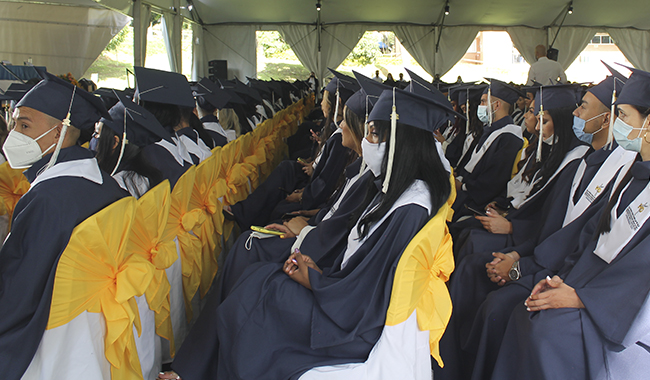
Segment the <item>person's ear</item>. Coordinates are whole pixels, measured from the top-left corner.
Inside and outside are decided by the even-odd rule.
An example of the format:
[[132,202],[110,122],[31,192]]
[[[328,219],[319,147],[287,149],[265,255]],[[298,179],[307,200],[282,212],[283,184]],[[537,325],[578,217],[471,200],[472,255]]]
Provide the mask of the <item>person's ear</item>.
[[114,136],[114,143],[112,149],[115,150],[119,144],[119,138],[118,136]]
[[611,114],[612,113],[608,112],[604,114],[604,116],[603,121],[601,126],[603,129],[609,127]]

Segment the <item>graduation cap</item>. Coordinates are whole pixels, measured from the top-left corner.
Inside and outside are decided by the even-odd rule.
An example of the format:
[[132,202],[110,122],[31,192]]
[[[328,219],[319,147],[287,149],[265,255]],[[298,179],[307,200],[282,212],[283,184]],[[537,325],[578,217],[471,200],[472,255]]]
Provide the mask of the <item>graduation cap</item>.
[[[416,77],[411,77],[411,82],[404,90],[408,92],[414,92],[426,97],[431,97],[441,104],[448,108],[453,110],[453,106],[447,96],[446,96],[434,85],[422,80],[422,78]],[[415,74],[406,69],[409,74]]]
[[17,102],[20,101],[25,94],[35,86],[28,84],[16,83],[12,83],[7,89],[4,94],[4,95]]
[[135,66],[134,69],[136,80],[136,86],[135,97],[140,100],[147,102],[152,102],[164,104],[169,104],[187,108],[194,108],[195,104],[189,83],[184,75],[178,73],[158,70]]
[[496,79],[490,78],[484,78],[489,82],[489,86],[483,93],[487,94],[489,90],[491,97],[496,97],[508,103],[513,106],[520,97],[525,97],[525,94],[516,88],[502,81]]
[[109,114],[100,99],[96,96],[61,79],[47,72],[39,71],[44,79],[26,93],[15,107],[28,107],[37,110],[54,118],[63,121],[69,118],[71,125],[78,129],[83,129],[94,128],[94,124],[102,117],[110,119]]
[[353,78],[329,68],[330,72],[334,73],[334,76],[325,89],[331,93],[336,95],[336,103],[334,109],[334,120],[336,121],[338,117],[338,108],[341,103],[345,104],[350,97],[361,88],[358,81]]
[[535,104],[534,112],[539,118],[539,132],[537,154],[536,158],[538,162],[541,161],[542,149],[543,117],[546,110],[561,108],[565,107],[576,106],[577,90],[580,90],[580,86],[573,84],[559,84],[555,85],[540,86],[539,89],[534,98]]
[[199,106],[204,109],[211,112],[215,110],[224,108],[232,98],[228,92],[218,86],[207,78],[204,78],[192,87],[192,92]]
[[123,94],[114,91],[115,98],[119,98],[117,104],[108,111],[111,116],[111,120],[103,118],[100,120],[104,125],[114,131],[116,135],[121,136],[122,140],[120,156],[111,175],[114,175],[121,162],[126,143],[142,147],[152,144],[163,139],[172,142],[171,136],[157,120],[154,115],[142,107],[134,103]]
[[643,107],[650,107],[650,73],[645,71],[634,68],[629,68],[632,72],[629,78],[626,82],[617,99],[615,104],[628,104]]
[[409,92],[395,88],[383,91],[368,118],[369,121],[383,120],[391,122],[391,134],[390,145],[388,151],[388,163],[382,188],[383,193],[388,192],[388,187],[392,171],[396,141],[396,127],[398,118],[401,123],[433,133],[442,126],[454,121],[455,116],[459,115],[444,104],[442,104],[432,97],[425,97],[413,92]]
[[118,103],[108,112],[111,116],[112,120],[102,118],[101,122],[120,136],[123,134],[126,125],[126,135],[128,142],[137,146],[142,147],[152,144],[162,139],[167,140],[171,142],[171,136],[158,121],[153,114],[142,107],[134,103],[124,95],[116,92]]
[[481,97],[483,93],[487,87],[487,84],[482,84],[478,85],[470,85],[462,89],[458,95],[458,105],[466,104],[468,99],[470,102],[474,102],[479,103]]
[[99,88],[92,93],[97,96],[98,96],[107,109],[112,108],[119,100],[116,94],[117,92],[122,93],[121,91],[113,89],[107,88]]
[[[363,99],[362,107],[364,108],[364,113],[366,108],[368,109],[367,113],[372,109],[379,98],[382,92],[386,90],[390,90],[392,87],[376,81],[358,72],[354,71],[353,72],[357,81],[357,82],[366,95],[366,99]],[[366,106],[366,102],[368,103]]]

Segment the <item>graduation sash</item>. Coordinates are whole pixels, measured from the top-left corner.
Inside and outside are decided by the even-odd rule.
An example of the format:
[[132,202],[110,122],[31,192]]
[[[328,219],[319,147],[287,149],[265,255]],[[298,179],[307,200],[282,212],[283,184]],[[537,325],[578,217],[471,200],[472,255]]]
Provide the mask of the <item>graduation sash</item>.
[[[426,184],[420,180],[416,180],[400,197],[392,206],[390,210],[378,221],[371,226],[369,231],[365,238],[361,241],[358,231],[358,222],[352,229],[348,237],[347,246],[341,265],[341,270],[345,267],[350,258],[355,254],[358,249],[371,234],[399,207],[409,204],[416,204],[422,206],[430,213],[431,211],[431,203],[428,189]],[[364,216],[371,212],[379,206],[379,203],[365,211],[359,220],[362,220]]]
[[[167,150],[173,157],[178,163],[179,165],[183,166],[186,160],[181,154],[177,146],[164,139],[161,139],[161,140],[155,143],[155,144],[160,146]],[[187,159],[189,159],[189,163],[193,163],[191,160],[188,153]]]
[[523,141],[523,138],[521,132],[521,127],[513,124],[509,124],[491,133],[483,144],[479,149],[474,151],[470,159],[464,168],[467,172],[472,173],[477,164],[478,164],[493,142],[501,135],[505,133],[510,133],[514,135]]
[[59,163],[48,169],[41,174],[37,176],[31,185],[30,190],[35,187],[39,183],[51,179],[62,177],[80,177],[99,184],[103,184],[103,179],[97,162],[95,158],[88,158],[86,159],[76,160]]
[[573,149],[566,155],[558,168],[544,185],[541,189],[540,189],[534,194],[528,197],[521,202],[518,208],[522,206],[529,201],[533,199],[545,189],[553,180],[568,164],[577,159],[581,159],[587,152],[591,147],[587,145],[579,145]]
[[574,196],[581,181],[587,166],[583,159],[577,171],[572,184],[569,201],[563,225],[563,227],[569,224],[583,213],[600,194],[611,180],[615,177],[616,173],[622,168],[621,172],[626,173],[634,162],[637,153],[623,149],[619,146],[611,153],[603,163],[582,194],[576,204],[573,203]]
[[226,133],[221,125],[217,122],[204,122],[203,125],[204,129],[212,131],[217,133],[227,138]]
[[610,233],[600,234],[594,253],[599,257],[609,264],[615,259],[620,252],[634,236],[636,233],[644,224],[650,216],[650,186],[646,186],[640,193],[621,214],[617,219],[616,215],[619,204],[625,191],[631,185],[628,183],[623,191],[622,191],[616,204],[611,211],[611,219],[613,223]]
[[179,138],[189,153],[191,153],[198,157],[200,162],[201,162],[210,157],[212,153],[205,143],[201,140],[195,141],[185,135],[181,135]]
[[529,183],[523,178],[523,174],[525,170],[533,156],[527,158],[526,163],[522,169],[518,171],[518,172],[512,180],[508,182],[507,187],[507,197],[512,198],[511,203],[513,207],[518,208],[525,199],[537,181],[539,181],[539,177],[535,180],[536,175]]

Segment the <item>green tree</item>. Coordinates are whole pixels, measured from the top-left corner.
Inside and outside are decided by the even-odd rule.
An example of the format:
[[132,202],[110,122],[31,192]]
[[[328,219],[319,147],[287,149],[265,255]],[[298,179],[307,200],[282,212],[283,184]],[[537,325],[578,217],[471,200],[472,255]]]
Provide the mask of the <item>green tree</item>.
[[263,48],[265,58],[278,58],[279,55],[290,49],[290,46],[283,40],[281,35],[277,32],[271,31],[262,31],[257,34],[258,42]]
[[366,32],[346,59],[346,63],[343,65],[349,64],[363,66],[367,66],[375,63],[378,55],[380,54],[379,47],[379,41],[380,35],[372,32]]
[[107,46],[105,50],[111,52],[112,52],[116,51],[119,46],[124,42],[127,36],[128,32],[128,28],[124,27],[119,33],[114,36]]

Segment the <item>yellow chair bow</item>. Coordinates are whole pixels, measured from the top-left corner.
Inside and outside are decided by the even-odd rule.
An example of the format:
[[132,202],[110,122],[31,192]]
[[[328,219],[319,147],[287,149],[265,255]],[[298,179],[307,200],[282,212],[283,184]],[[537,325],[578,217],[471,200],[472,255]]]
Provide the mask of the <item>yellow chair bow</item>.
[[75,228],[68,244],[61,256],[57,267],[47,330],[66,324],[84,311],[95,313],[102,313],[106,321],[105,344],[105,355],[111,366],[112,379],[143,379],[133,332],[134,324],[139,334],[141,332],[140,319],[135,297],[143,294],[153,278],[155,269],[151,262],[141,255],[129,253],[126,248],[130,231],[133,224],[136,202],[135,198],[127,197],[116,202],[84,221]]
[[146,299],[149,307],[155,314],[156,333],[170,342],[171,356],[175,354],[174,339],[170,314],[170,286],[165,269],[169,268],[178,258],[173,236],[165,236],[165,232],[171,203],[170,186],[168,181],[164,181],[143,195],[137,202],[134,221],[127,244],[127,251],[141,256],[152,263],[155,268],[153,278],[145,292]]
[[6,161],[0,167],[0,215],[8,214],[9,220],[10,224],[16,204],[20,199],[30,188],[30,183],[24,175],[22,169],[12,169]]
[[196,167],[192,166],[179,179],[172,190],[170,211],[165,232],[165,236],[175,236],[178,241],[178,245],[182,267],[183,281],[183,289],[187,320],[192,320],[193,313],[191,302],[199,287],[200,283],[202,266],[201,263],[201,241],[191,232],[195,227],[203,222],[205,216],[200,209],[191,209],[189,204],[193,189],[196,172]]
[[400,258],[394,279],[389,307],[387,312],[386,325],[393,326],[406,321],[413,311],[417,309],[417,319],[420,330],[429,330],[430,335],[429,339],[431,354],[442,367],[443,363],[439,353],[438,343],[444,332],[451,315],[452,305],[446,284],[454,267],[452,240],[447,228],[446,221],[449,206],[446,202],[436,214],[418,233],[411,241]]

